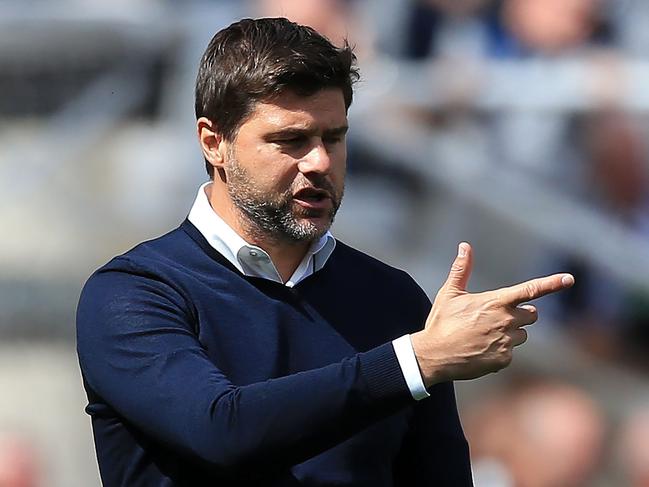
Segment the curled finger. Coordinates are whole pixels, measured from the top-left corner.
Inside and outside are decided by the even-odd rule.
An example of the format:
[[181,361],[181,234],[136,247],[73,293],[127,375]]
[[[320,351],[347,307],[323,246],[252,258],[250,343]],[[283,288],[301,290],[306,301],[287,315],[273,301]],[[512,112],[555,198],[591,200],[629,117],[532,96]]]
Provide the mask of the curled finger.
[[538,318],[538,312],[536,307],[532,305],[528,304],[524,304],[516,307],[513,311],[514,317],[515,317],[514,324],[517,328],[535,323]]
[[510,330],[508,333],[512,341],[512,346],[516,347],[526,342],[528,337],[527,330],[520,328],[516,328],[518,329]]

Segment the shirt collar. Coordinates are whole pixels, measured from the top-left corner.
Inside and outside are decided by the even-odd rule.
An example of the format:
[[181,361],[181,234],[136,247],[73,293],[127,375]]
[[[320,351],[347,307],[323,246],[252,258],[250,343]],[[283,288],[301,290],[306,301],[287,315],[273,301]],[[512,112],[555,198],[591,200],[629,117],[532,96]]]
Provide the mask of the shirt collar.
[[[195,226],[211,246],[221,254],[244,275],[262,278],[282,283],[282,280],[269,255],[260,247],[248,243],[213,210],[209,202],[205,189],[212,182],[207,182],[200,186],[195,200],[188,217],[189,221]],[[288,287],[292,287],[307,277],[323,268],[335,248],[336,242],[330,231],[312,243],[306,254],[291,277],[284,284]]]

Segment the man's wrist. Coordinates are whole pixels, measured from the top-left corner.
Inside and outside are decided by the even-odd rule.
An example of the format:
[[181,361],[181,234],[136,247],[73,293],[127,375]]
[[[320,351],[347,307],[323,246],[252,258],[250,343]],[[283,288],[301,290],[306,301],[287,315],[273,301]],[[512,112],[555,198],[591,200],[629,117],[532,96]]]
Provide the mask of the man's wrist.
[[410,335],[405,335],[392,341],[392,344],[403,375],[412,396],[416,400],[424,399],[430,395],[427,390],[422,376],[412,344]]
[[[430,347],[426,345],[428,344],[423,330],[411,335],[410,336],[413,352],[418,365],[421,376],[425,386],[428,388],[437,383],[444,382],[450,379],[442,377],[442,367],[433,365],[430,355]],[[428,353],[425,352],[428,348]]]

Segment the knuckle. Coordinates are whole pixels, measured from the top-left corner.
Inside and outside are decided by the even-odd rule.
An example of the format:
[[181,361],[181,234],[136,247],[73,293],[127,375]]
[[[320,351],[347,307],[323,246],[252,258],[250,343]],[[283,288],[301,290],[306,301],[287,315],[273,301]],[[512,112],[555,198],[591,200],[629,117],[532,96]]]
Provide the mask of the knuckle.
[[533,282],[528,282],[530,283],[525,284],[524,291],[525,296],[530,300],[535,298],[538,294],[538,286],[537,284]]
[[505,297],[501,292],[491,293],[486,295],[485,305],[487,309],[495,309],[502,308],[505,303]]
[[507,316],[507,317],[504,322],[504,328],[507,329],[513,329],[521,325],[520,319],[516,316],[512,314],[512,315]]
[[458,273],[463,271],[464,267],[462,264],[456,261],[452,264],[451,269],[451,271],[455,273]]

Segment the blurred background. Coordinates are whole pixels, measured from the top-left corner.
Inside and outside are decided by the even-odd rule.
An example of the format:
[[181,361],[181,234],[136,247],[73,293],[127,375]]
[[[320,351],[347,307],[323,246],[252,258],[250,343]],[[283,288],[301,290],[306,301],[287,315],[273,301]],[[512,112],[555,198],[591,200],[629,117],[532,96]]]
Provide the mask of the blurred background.
[[471,445],[477,487],[649,486],[649,3],[641,0],[203,0],[0,0],[0,409],[0,487],[86,487],[99,485],[90,428],[74,347],[74,311],[81,286],[90,273],[113,256],[178,225],[189,210],[199,184],[207,179],[194,133],[193,84],[200,56],[214,32],[243,16],[285,16],[314,27],[339,45],[346,36],[356,48],[362,75],[350,114],[349,171],[346,198],[333,230],[340,239],[408,271],[432,297],[445,278],[459,240],[473,243],[476,264],[470,290],[492,289],[555,271],[573,271],[578,282],[572,290],[538,302],[541,317],[509,369],[481,380],[456,384],[464,423]]

